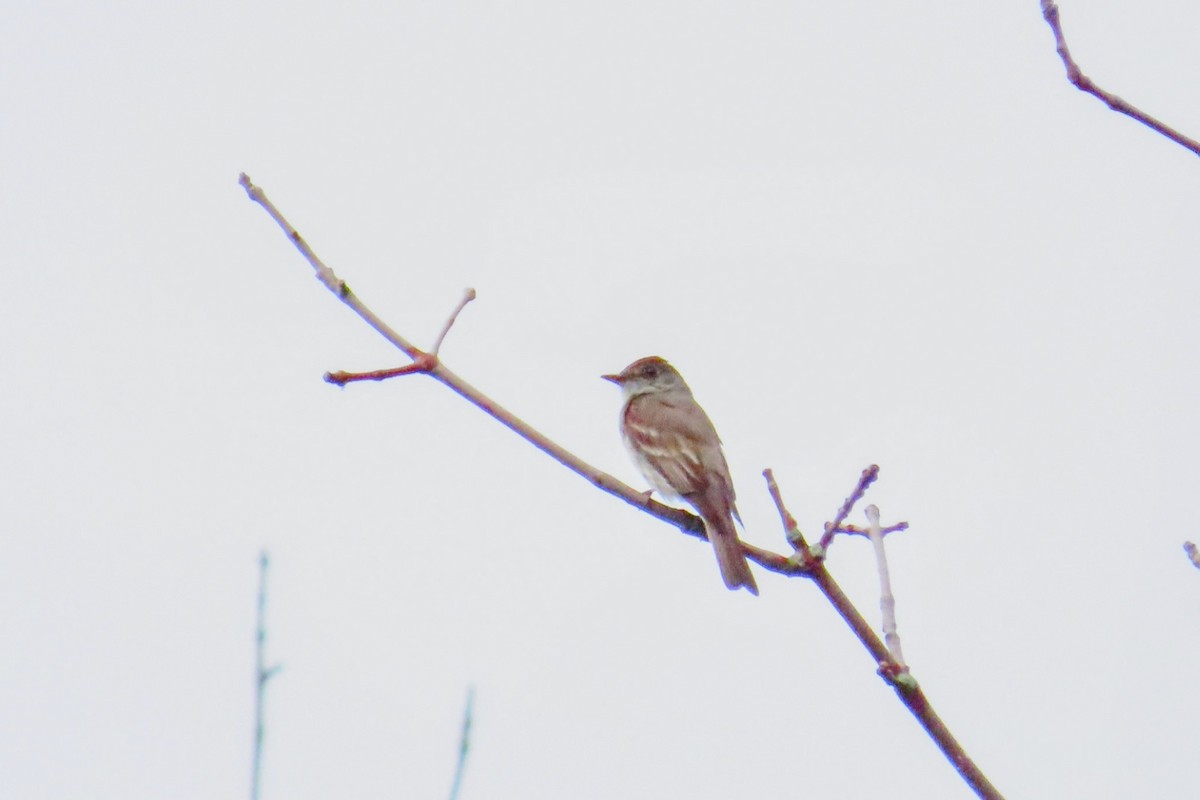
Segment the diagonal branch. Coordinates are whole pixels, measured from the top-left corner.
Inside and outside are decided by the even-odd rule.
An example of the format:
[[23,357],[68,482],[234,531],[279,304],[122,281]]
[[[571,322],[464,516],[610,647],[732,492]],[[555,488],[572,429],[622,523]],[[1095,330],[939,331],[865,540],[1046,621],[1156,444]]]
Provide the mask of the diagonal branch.
[[1052,0],[1041,0],[1042,14],[1051,28],[1055,38],[1057,51],[1066,69],[1068,80],[1077,88],[1096,97],[1105,103],[1113,110],[1126,115],[1147,126],[1200,156],[1200,143],[1177,131],[1137,108],[1116,95],[1102,89],[1086,76],[1071,55],[1062,30],[1059,6]]
[[470,735],[473,722],[473,709],[474,687],[469,687],[460,738],[458,757],[450,793],[449,800],[457,800],[461,786],[470,746]]
[[[372,327],[412,359],[411,365],[368,373],[330,373],[326,379],[336,383],[368,379],[379,380],[399,375],[424,374],[437,380],[554,459],[604,491],[700,539],[706,538],[700,517],[678,508],[666,506],[594,467],[540,433],[447,368],[435,352],[425,352],[398,335],[363,304],[347,285],[322,263],[295,230],[244,173],[239,180],[251,199],[263,206],[305,256],[324,285]],[[824,564],[824,552],[854,506],[878,475],[878,467],[873,465],[864,470],[856,486],[831,523],[827,523],[820,547],[808,547],[791,514],[787,511],[769,469],[765,474],[794,554],[789,557],[742,542],[746,556],[767,570],[786,575],[810,577],[874,658],[880,672],[981,799],[1003,800],[945,727],[907,668],[894,662],[884,644],[830,576]],[[446,330],[474,292],[470,292],[446,324]]]
[[[365,305],[337,275],[319,259],[300,234],[244,172],[238,180],[251,200],[261,205],[282,229],[313,268],[319,280],[345,304],[386,339],[412,359],[412,363],[398,368],[367,373],[328,373],[325,380],[335,383],[367,379],[381,380],[398,375],[423,374],[437,380],[542,451],[599,488],[699,539],[706,539],[703,524],[699,517],[684,510],[664,505],[593,466],[554,442],[447,368],[435,353],[422,350],[396,332]],[[787,557],[747,545],[747,556],[768,570],[789,574],[802,571],[791,565]]]

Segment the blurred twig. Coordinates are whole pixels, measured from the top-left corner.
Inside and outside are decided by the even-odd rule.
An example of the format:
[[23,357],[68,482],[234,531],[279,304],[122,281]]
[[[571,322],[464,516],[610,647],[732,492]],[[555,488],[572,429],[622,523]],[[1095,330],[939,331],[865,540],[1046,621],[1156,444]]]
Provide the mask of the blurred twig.
[[265,633],[266,579],[269,560],[267,552],[263,550],[260,554],[259,567],[259,582],[257,602],[256,651],[255,708],[251,785],[250,800],[257,800],[259,793],[264,735],[263,711],[266,684],[281,668],[277,665],[265,667]]
[[449,800],[457,800],[469,750],[470,742],[470,734],[473,718],[473,709],[474,687],[469,687],[461,732],[458,758]]
[[1056,49],[1066,69],[1068,80],[1077,88],[1096,97],[1105,103],[1113,110],[1126,115],[1152,129],[1196,154],[1200,156],[1200,143],[1177,131],[1137,108],[1116,95],[1102,89],[1086,76],[1071,55],[1062,29],[1059,6],[1052,0],[1041,0],[1042,12],[1055,37]]
[[1193,542],[1188,541],[1184,543],[1183,547],[1189,559],[1193,565],[1200,569],[1200,549]]
[[[1002,796],[969,756],[936,712],[907,666],[891,652],[843,592],[827,570],[823,557],[810,556],[808,575],[878,663],[878,673],[891,684],[901,702],[906,706],[978,796],[987,800],[1002,800]],[[794,518],[786,508],[771,470],[765,470],[764,476],[786,529],[795,526]],[[865,471],[851,497],[861,496],[859,490],[869,475],[871,482],[877,477],[878,468],[873,465]],[[842,519],[851,511],[853,503],[848,500],[836,516]],[[831,522],[825,529],[837,529]],[[789,541],[798,534],[788,533]]]

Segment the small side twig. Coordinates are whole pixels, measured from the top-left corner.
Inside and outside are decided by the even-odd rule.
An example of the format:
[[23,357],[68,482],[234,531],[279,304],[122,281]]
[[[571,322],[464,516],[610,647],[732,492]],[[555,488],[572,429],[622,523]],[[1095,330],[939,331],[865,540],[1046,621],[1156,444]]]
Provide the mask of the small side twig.
[[254,739],[252,758],[251,790],[250,795],[251,800],[257,800],[259,793],[264,736],[264,699],[266,684],[280,669],[280,665],[266,666],[264,653],[266,633],[265,628],[266,582],[268,563],[267,551],[260,553],[259,570],[259,584],[257,602],[255,693]]
[[823,535],[818,544],[821,556],[828,551],[834,537],[843,524],[855,505],[862,497],[870,486],[878,478],[879,466],[871,465],[862,471],[857,485],[852,492],[846,499],[832,522],[826,523]]
[[1200,142],[1193,139],[1170,127],[1117,96],[1098,87],[1090,78],[1086,76],[1070,54],[1062,28],[1059,8],[1053,0],[1041,0],[1042,12],[1055,37],[1056,49],[1066,69],[1068,80],[1078,89],[1096,97],[1105,103],[1110,109],[1126,115],[1150,128],[1196,154],[1200,156]]
[[880,583],[880,604],[884,639],[892,659],[901,670],[908,670],[902,653],[895,615],[895,600],[891,589],[889,572],[884,544],[884,537],[877,506],[870,504],[864,510],[869,522],[867,534],[875,552]]
[[358,373],[344,371],[326,372],[323,377],[325,382],[344,387],[347,383],[368,380],[382,380],[405,375],[430,372],[437,363],[436,355],[422,353],[417,359],[410,364],[398,367]]
[[449,800],[457,800],[461,785],[470,746],[470,735],[473,719],[473,710],[474,686],[468,689],[466,706],[464,712],[463,721],[460,738],[458,757],[453,782],[449,796]]
[[1189,559],[1194,566],[1200,569],[1200,549],[1193,542],[1188,541],[1184,543],[1183,547]]
[[456,321],[458,316],[468,303],[476,299],[476,292],[474,288],[467,288],[462,298],[447,320],[443,328],[439,334],[430,352],[436,356],[440,351],[441,346],[446,336]]
[[762,474],[767,484],[769,494],[774,502],[780,517],[788,542],[798,549],[806,547],[805,539],[795,519],[787,510],[783,502],[780,489],[775,479],[772,468],[764,469]]
[[[870,534],[869,529],[847,523],[839,527],[836,532],[840,534],[855,535],[869,538]],[[887,526],[881,527],[879,532],[885,536],[892,533],[906,531],[909,527],[908,522],[900,522]]]

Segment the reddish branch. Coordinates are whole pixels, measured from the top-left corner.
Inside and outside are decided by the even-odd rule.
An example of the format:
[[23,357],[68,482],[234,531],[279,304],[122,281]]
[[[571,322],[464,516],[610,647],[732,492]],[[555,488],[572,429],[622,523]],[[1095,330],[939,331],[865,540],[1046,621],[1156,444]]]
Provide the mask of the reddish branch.
[[832,522],[826,523],[824,532],[819,544],[822,552],[827,551],[834,537],[855,505],[862,497],[870,486],[877,478],[879,469],[877,465],[871,465],[863,471],[855,488],[845,501]]
[[1041,0],[1042,13],[1053,32],[1056,43],[1056,49],[1066,69],[1068,80],[1077,88],[1096,97],[1105,103],[1113,110],[1126,115],[1147,126],[1200,156],[1200,142],[1190,138],[1159,121],[1117,96],[1098,87],[1090,78],[1083,74],[1082,70],[1072,57],[1066,43],[1061,25],[1059,8],[1053,0]]
[[[322,283],[389,341],[411,358],[413,362],[400,367],[363,373],[329,372],[324,379],[339,385],[361,380],[380,380],[401,375],[424,374],[436,379],[556,460],[605,491],[699,539],[706,539],[701,518],[684,510],[666,506],[592,466],[544,436],[445,367],[437,355],[438,347],[463,307],[475,296],[470,289],[448,320],[432,351],[425,351],[408,342],[370,311],[334,272],[324,265],[298,233],[244,173],[239,180],[251,199],[264,207],[313,267]],[[764,569],[781,574],[810,577],[874,658],[879,671],[980,798],[1003,800],[947,729],[906,667],[893,662],[884,644],[830,576],[824,564],[823,555],[834,535],[839,531],[858,532],[844,527],[845,518],[878,475],[878,466],[867,467],[832,522],[826,524],[820,548],[808,548],[791,514],[787,511],[770,470],[764,473],[794,555],[786,556],[742,542],[746,555]]]

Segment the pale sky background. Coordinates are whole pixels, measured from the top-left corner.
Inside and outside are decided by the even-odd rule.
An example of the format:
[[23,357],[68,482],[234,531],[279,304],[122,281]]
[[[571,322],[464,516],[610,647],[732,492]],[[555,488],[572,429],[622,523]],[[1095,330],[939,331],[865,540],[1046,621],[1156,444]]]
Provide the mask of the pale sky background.
[[[448,366],[589,462],[643,488],[617,437],[618,391],[596,377],[652,353],[676,363],[722,432],[750,542],[787,549],[759,472],[772,466],[805,531],[817,532],[870,462],[883,470],[868,499],[912,530],[888,540],[904,651],[937,710],[1008,798],[1194,798],[1200,737],[1200,576],[1180,547],[1195,537],[1200,160],[1068,85],[1036,0],[974,3],[455,2],[341,3],[8,2],[0,26],[0,239],[8,271],[0,306],[3,517],[0,593],[0,791],[3,798],[246,798],[250,767],[257,553],[271,551],[268,656],[284,668],[269,686],[263,798],[443,798],[449,789],[467,686],[477,686],[473,748],[461,798],[965,798],[972,794],[875,672],[870,658],[809,583],[758,572],[761,598],[724,591],[710,549],[591,487],[434,382],[420,377],[334,389],[320,376],[405,361],[313,279],[306,263],[236,182],[246,170],[365,302],[404,334],[427,346],[467,285],[479,290],[442,350]],[[1063,2],[1064,23],[1075,54],[1094,79],[1193,136],[1200,135],[1195,3]],[[837,542],[829,566],[874,625],[879,620],[874,558],[863,539]]]

